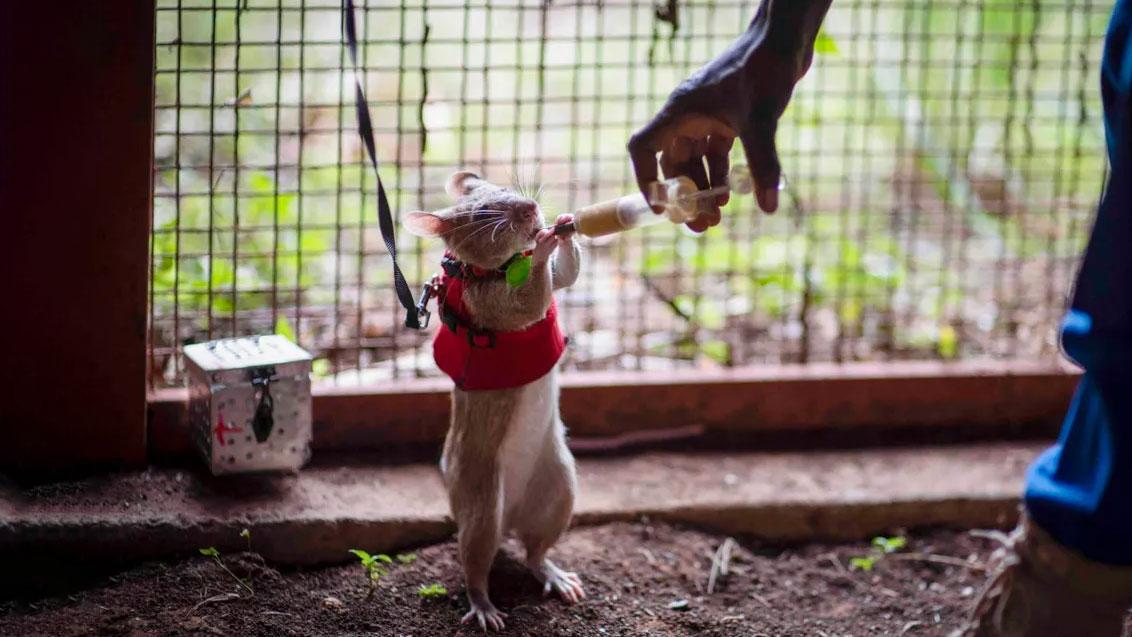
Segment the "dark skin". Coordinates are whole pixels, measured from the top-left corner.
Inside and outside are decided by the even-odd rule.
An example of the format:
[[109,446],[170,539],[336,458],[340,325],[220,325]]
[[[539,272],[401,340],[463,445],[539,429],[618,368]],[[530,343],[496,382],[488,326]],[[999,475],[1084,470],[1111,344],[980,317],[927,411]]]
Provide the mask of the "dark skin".
[[[639,189],[647,198],[649,184],[658,179],[657,163],[666,179],[682,175],[691,178],[700,189],[726,184],[729,167],[728,154],[737,136],[742,143],[756,186],[756,198],[761,209],[772,214],[777,208],[781,169],[775,145],[777,123],[791,97],[795,85],[808,70],[812,61],[814,42],[831,0],[763,0],[745,33],[708,64],[678,85],[655,117],[631,137],[628,147]],[[720,222],[720,207],[727,203],[729,195],[719,195],[688,227],[699,233]]]

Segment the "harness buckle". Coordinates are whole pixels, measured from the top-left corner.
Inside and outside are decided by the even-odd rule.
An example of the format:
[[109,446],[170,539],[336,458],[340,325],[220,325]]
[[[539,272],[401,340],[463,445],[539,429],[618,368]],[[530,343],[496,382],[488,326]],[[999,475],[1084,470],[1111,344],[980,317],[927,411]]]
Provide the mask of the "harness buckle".
[[463,264],[454,258],[446,255],[442,260],[441,264],[442,268],[446,275],[453,278],[464,278],[463,273]]

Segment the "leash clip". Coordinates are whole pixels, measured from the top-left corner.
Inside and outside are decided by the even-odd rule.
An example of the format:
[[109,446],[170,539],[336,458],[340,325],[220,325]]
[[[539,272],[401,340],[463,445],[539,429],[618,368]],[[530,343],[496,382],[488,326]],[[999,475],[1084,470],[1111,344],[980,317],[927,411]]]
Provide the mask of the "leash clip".
[[416,312],[419,323],[418,329],[425,329],[428,327],[431,315],[427,308],[428,303],[433,297],[438,295],[441,286],[440,284],[440,275],[434,275],[428,282],[424,284],[420,298],[416,308]]

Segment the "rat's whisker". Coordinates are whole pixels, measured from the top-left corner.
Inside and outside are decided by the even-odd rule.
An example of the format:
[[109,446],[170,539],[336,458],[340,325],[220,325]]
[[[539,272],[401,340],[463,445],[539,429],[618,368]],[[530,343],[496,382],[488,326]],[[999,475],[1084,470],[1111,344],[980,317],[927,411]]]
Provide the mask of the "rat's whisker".
[[492,214],[492,216],[500,216],[506,212],[502,210],[485,209],[483,210],[477,210],[461,212],[448,215],[449,218],[454,218],[472,216],[482,214]]
[[477,220],[464,225],[452,228],[441,233],[437,236],[443,236],[478,226],[484,226],[493,222],[497,222],[495,218],[491,218],[489,219]]
[[[485,230],[492,228],[492,224],[485,224],[478,228],[474,231],[468,235],[463,238],[457,245],[453,246],[453,251],[464,244],[476,235]],[[493,223],[499,223],[497,220]]]

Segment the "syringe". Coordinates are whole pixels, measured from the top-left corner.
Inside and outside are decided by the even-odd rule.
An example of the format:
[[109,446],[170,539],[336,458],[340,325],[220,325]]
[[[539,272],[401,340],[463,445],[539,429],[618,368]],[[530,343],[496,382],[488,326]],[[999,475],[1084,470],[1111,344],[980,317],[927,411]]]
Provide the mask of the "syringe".
[[[686,223],[696,218],[700,210],[701,201],[732,192],[746,194],[753,191],[753,181],[746,165],[734,165],[730,171],[727,184],[699,191],[694,182],[687,177],[682,176],[651,184],[648,202],[640,192],[581,208],[573,213],[574,221],[553,227],[556,235],[575,233],[590,237],[600,237],[633,228],[656,224],[666,219],[674,224]],[[652,205],[663,206],[663,214],[654,213]]]

